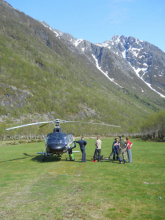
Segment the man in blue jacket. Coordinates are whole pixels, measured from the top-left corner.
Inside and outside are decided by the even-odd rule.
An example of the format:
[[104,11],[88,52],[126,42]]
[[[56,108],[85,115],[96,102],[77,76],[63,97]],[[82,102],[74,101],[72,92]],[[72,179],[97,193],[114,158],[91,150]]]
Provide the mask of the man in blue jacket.
[[[119,145],[118,138],[115,138],[115,143],[113,143],[114,147],[113,158],[114,161],[115,159],[118,160],[119,150]],[[117,158],[115,158],[115,155],[117,155]]]
[[79,143],[80,149],[82,153],[82,162],[86,162],[86,158],[85,147],[87,144],[87,143],[84,139],[84,137],[81,137],[81,140],[77,141],[74,142]]

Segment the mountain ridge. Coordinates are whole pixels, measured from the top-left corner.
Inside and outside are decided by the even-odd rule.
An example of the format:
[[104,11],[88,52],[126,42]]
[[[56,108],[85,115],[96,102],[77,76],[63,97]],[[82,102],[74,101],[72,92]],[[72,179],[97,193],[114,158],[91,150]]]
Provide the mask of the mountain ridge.
[[[88,41],[81,39],[76,39],[71,35],[66,33],[62,33],[61,31],[53,29],[47,24],[45,22],[41,22],[44,26],[52,30],[59,39],[62,38],[68,43],[68,42],[74,46],[78,49],[80,53],[85,54],[91,62],[93,56],[93,62],[95,61],[95,66],[105,74],[103,75],[108,75],[108,70],[109,72],[110,67],[105,66],[102,62],[99,56],[95,57],[95,52],[92,52],[92,57],[90,53],[92,47],[97,46],[102,48],[106,48],[110,50],[110,52],[114,53],[127,61],[127,68],[126,70],[136,73],[137,77],[141,79],[149,88],[158,94],[162,97],[165,98],[165,53],[157,47],[145,41],[141,41],[136,38],[132,37],[128,37],[120,36],[115,35],[111,40],[107,40],[102,43],[93,44]],[[155,56],[159,59],[161,58],[163,62],[158,65],[163,67],[156,72],[151,64],[155,62]],[[115,82],[114,78],[109,75],[109,79]],[[163,75],[163,85],[162,83],[162,79],[161,79]],[[131,69],[129,69],[128,65],[130,65]],[[117,81],[115,85],[119,84]],[[123,71],[124,75],[126,71]],[[143,89],[140,91],[144,92]],[[150,55],[152,57],[149,59]],[[156,53],[158,53],[159,57],[158,56]],[[105,59],[102,60],[105,62]],[[152,78],[155,77],[155,80]]]
[[[122,129],[108,128],[112,131],[122,132],[129,131],[130,127],[138,124],[149,114],[163,109],[165,105],[164,101],[161,97],[146,86],[144,87],[142,82],[123,58],[118,56],[107,48],[103,48],[86,41],[79,43],[76,48],[70,41],[65,39],[68,35],[63,39],[56,37],[54,32],[40,22],[9,6],[0,0],[0,67],[0,88],[0,121],[9,125],[21,123],[27,123],[46,120],[53,117],[68,120],[82,120],[121,125]],[[77,128],[75,124],[72,130],[80,134],[87,131],[92,134],[99,132],[104,134],[110,132],[106,128],[90,127]],[[110,66],[112,71],[108,74],[103,75],[100,70],[106,73],[106,69]],[[80,53],[80,47],[81,43],[86,46],[87,49]],[[127,86],[134,82],[135,88]],[[97,57],[98,67],[96,67],[96,59]],[[141,92],[143,87],[145,94]],[[123,75],[122,70],[126,70]]]

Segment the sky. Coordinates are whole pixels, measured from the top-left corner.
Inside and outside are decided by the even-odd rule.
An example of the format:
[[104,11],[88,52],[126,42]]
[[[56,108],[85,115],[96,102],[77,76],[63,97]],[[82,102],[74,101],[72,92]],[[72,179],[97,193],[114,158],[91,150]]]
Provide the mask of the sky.
[[156,46],[165,52],[165,0],[27,0],[6,0],[11,6],[40,21],[44,21],[53,28],[69,34],[78,39],[83,39],[95,43],[102,43],[107,40],[109,40],[115,35],[128,37],[131,36],[143,41],[146,41]]

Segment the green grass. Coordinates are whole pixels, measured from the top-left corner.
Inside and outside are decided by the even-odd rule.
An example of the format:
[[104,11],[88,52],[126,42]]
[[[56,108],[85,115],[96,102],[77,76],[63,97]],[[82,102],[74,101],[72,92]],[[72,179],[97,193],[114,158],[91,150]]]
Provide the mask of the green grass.
[[[89,138],[86,149],[87,159],[87,163],[81,163],[81,153],[74,153],[76,162],[66,161],[67,154],[63,155],[60,161],[50,156],[46,162],[42,163],[42,156],[35,153],[43,151],[44,146],[44,142],[27,144],[13,145],[4,145],[3,141],[0,144],[1,155],[0,156],[0,217],[2,219],[155,219],[165,219],[164,197],[165,193],[165,173],[164,169],[165,143],[146,142],[138,140],[132,140],[133,144],[132,150],[133,160],[133,164],[120,164],[116,161],[114,162],[106,160],[99,163],[92,163],[91,158],[94,152],[94,146],[95,140]],[[102,139],[102,155],[108,157],[111,150],[112,139]],[[162,199],[157,198],[162,197]]]

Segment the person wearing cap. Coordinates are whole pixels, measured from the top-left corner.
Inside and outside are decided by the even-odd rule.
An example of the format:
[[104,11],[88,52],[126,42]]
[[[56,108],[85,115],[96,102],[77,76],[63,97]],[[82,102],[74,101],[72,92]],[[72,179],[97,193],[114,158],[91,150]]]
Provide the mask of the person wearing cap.
[[127,142],[122,139],[122,136],[119,136],[120,139],[119,144],[119,156],[118,154],[119,158],[119,164],[121,164],[121,154],[122,156],[124,161],[124,165],[126,163],[127,153],[126,155],[127,151],[126,153]]
[[95,143],[96,148],[95,151],[94,160],[96,160],[98,154],[98,162],[100,162],[101,146],[102,142],[103,141],[101,141],[99,136],[97,136],[97,139]]
[[77,141],[74,142],[79,143],[80,149],[82,153],[82,162],[86,162],[86,158],[85,147],[87,144],[87,143],[84,139],[84,137],[81,137],[81,140]]

